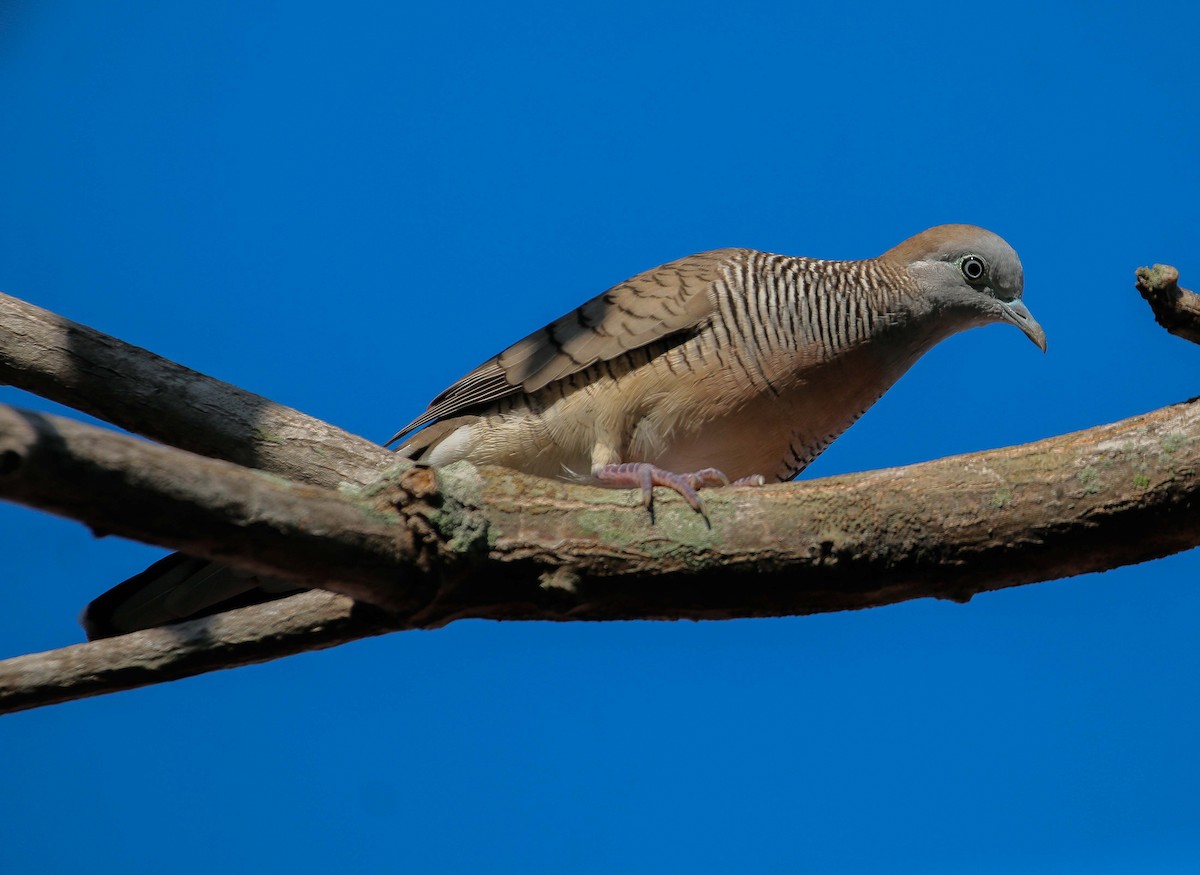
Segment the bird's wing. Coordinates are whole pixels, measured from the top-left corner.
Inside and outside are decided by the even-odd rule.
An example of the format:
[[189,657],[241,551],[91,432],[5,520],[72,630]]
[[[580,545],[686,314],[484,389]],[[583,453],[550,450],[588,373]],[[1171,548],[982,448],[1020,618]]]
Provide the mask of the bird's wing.
[[698,327],[712,315],[714,307],[710,292],[719,276],[719,267],[743,250],[725,249],[690,256],[647,271],[614,287],[516,343],[470,372],[435,398],[425,413],[399,431],[387,444],[431,423],[468,412],[500,398],[521,392],[533,393],[553,382],[579,372],[599,361],[606,361],[669,336]]

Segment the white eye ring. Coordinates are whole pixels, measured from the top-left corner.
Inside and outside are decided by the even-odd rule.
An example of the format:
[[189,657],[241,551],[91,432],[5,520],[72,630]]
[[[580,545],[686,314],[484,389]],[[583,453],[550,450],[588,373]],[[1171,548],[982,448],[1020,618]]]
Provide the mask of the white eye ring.
[[973,283],[980,281],[984,276],[986,272],[986,267],[984,262],[980,257],[973,255],[968,255],[962,261],[960,267],[963,274],[967,281]]

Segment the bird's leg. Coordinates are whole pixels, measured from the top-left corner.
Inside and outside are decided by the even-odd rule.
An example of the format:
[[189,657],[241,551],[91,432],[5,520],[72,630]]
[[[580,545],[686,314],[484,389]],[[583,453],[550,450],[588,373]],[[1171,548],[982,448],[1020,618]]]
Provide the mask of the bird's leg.
[[617,487],[641,487],[644,505],[649,509],[653,503],[653,486],[660,486],[672,489],[681,495],[693,510],[704,515],[704,509],[696,490],[703,487],[729,485],[729,480],[722,472],[714,468],[708,468],[690,473],[678,473],[667,471],[649,463],[622,463],[599,466],[594,472],[595,478],[605,485]]

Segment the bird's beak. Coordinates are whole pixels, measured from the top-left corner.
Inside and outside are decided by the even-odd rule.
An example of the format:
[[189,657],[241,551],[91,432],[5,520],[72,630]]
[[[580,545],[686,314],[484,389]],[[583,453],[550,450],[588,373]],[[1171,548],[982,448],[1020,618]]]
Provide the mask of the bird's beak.
[[1005,319],[1023,331],[1027,337],[1039,347],[1042,351],[1046,353],[1047,345],[1045,332],[1020,298],[1007,302],[1000,301]]

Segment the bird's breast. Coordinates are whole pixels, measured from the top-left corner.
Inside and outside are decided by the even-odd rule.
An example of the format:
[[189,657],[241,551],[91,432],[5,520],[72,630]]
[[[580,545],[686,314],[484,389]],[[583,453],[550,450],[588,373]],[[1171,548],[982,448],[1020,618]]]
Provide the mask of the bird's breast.
[[691,471],[714,466],[733,479],[759,474],[770,480],[787,480],[799,473],[853,423],[912,365],[922,351],[916,346],[900,345],[887,349],[863,345],[822,361],[793,363],[790,372],[779,368],[767,372],[770,383],[748,388],[746,380],[731,386],[714,379],[704,380],[668,403],[652,406],[636,426],[630,448],[632,461],[648,461],[672,471]]

